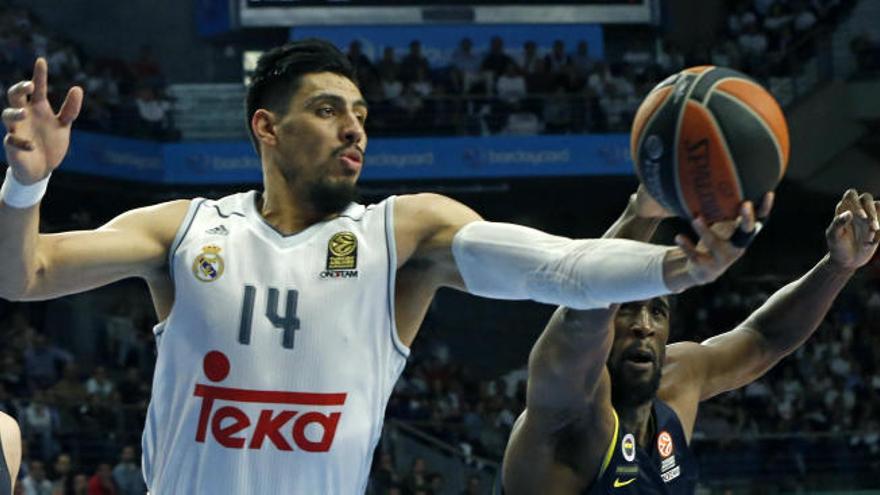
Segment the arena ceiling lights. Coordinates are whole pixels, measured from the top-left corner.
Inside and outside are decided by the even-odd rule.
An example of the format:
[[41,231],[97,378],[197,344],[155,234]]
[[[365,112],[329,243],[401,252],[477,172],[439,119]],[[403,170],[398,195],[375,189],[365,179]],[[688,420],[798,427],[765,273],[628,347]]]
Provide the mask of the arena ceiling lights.
[[322,1],[302,0],[232,0],[239,2],[239,24],[243,27],[268,27],[318,25],[367,25],[441,23],[445,22],[490,24],[543,23],[549,24],[564,23],[651,23],[657,19],[656,0],[610,0],[574,1],[558,0],[545,4],[522,0],[484,0],[476,2],[465,2],[460,0],[434,1],[422,1],[326,0]]

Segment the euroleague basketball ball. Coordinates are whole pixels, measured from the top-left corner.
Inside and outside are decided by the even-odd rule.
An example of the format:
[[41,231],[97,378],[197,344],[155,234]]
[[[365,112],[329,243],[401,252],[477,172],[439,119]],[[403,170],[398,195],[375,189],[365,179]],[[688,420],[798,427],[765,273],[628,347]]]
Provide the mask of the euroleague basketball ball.
[[648,94],[635,115],[631,135],[631,152],[639,178],[652,196],[667,209],[680,217],[693,218],[700,214],[709,222],[734,219],[742,202],[750,199],[758,208],[764,194],[774,189],[784,175],[789,157],[789,136],[784,114],[774,97],[759,84],[744,74],[730,69],[712,66],[700,66],[686,69],[664,80]]

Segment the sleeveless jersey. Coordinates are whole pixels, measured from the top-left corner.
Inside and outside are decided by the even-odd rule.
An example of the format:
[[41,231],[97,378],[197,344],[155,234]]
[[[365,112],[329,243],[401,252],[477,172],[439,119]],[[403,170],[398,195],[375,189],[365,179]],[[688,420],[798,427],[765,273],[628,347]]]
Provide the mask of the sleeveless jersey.
[[655,398],[652,412],[656,427],[655,436],[646,450],[637,445],[634,434],[623,429],[617,420],[615,433],[611,442],[602,471],[596,483],[584,493],[590,495],[614,494],[619,495],[631,494],[652,495],[692,495],[695,491],[698,475],[696,461],[688,446],[684,432],[677,414],[663,401]]
[[213,200],[194,199],[171,247],[168,259],[175,290],[173,310],[155,329],[158,354],[143,440],[144,476],[151,494],[357,494],[365,491],[375,446],[380,438],[386,403],[410,353],[397,337],[393,308],[396,267],[392,197],[374,206],[350,205],[341,215],[286,237],[267,224],[256,208],[256,191]]

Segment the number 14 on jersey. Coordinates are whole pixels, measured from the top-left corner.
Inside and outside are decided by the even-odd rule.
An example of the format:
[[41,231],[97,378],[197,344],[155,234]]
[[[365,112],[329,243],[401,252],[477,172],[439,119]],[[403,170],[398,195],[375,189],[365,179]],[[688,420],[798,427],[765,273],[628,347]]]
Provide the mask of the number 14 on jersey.
[[[281,346],[287,349],[294,349],[295,331],[300,328],[300,321],[296,315],[298,299],[298,290],[288,289],[286,293],[286,300],[283,314],[279,314],[279,305],[280,293],[279,289],[270,287],[267,294],[265,316],[274,327],[282,330]],[[245,285],[241,313],[238,340],[242,345],[249,345],[252,337],[252,328],[254,317],[254,308],[257,291],[256,287],[249,285]]]

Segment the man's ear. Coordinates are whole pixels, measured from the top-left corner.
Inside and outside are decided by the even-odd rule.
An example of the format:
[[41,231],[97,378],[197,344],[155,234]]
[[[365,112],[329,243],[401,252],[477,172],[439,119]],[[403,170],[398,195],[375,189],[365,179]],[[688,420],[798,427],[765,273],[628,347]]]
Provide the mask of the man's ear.
[[260,144],[273,147],[277,145],[277,137],[275,129],[275,115],[271,112],[265,109],[257,109],[252,117],[250,125],[257,140]]

